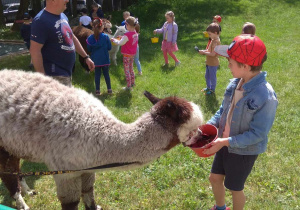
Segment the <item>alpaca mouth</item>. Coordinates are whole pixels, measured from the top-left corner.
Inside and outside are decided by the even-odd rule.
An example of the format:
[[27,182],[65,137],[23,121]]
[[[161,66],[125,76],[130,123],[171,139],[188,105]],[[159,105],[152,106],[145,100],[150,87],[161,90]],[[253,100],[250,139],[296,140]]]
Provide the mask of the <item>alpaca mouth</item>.
[[184,146],[188,146],[194,144],[197,140],[197,136],[203,132],[198,128],[197,129],[190,131],[189,135],[188,136],[188,140],[184,142],[183,143]]

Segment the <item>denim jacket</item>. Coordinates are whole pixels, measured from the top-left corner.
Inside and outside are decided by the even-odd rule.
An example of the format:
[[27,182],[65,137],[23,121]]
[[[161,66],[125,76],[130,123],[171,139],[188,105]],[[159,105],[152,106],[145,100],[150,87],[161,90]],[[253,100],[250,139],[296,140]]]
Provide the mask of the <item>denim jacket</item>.
[[[267,136],[273,124],[278,103],[276,95],[271,85],[267,82],[265,78],[267,74],[266,72],[262,72],[256,76],[242,86],[244,90],[243,98],[238,101],[234,109],[230,128],[228,152],[243,155],[257,155],[266,151],[268,139]],[[222,137],[226,122],[228,112],[230,108],[233,95],[238,83],[239,83],[240,79],[232,79],[225,91],[224,98],[219,110],[216,113],[208,122],[208,123],[216,126],[219,130],[219,137]]]

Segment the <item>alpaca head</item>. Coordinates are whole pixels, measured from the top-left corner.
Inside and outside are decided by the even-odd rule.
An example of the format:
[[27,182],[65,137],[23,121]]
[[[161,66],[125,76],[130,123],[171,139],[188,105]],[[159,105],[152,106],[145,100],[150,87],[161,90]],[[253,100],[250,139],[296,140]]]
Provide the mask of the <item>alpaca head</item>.
[[123,36],[125,34],[126,30],[125,26],[118,26],[116,25],[117,30],[116,31],[113,37],[116,38],[118,36]]
[[161,100],[145,90],[144,94],[154,105],[151,110],[151,114],[157,122],[167,129],[175,134],[176,138],[172,141],[167,149],[171,148],[179,143],[184,143],[192,139],[192,137],[196,135],[198,127],[202,125],[204,120],[202,113],[197,105],[184,99],[173,96],[174,97],[168,97]]

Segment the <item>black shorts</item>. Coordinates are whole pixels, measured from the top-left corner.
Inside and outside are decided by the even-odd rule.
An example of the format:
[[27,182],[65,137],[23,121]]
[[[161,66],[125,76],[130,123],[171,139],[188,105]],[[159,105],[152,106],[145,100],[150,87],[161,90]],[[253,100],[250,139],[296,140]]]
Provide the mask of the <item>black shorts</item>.
[[212,166],[211,173],[225,175],[225,177],[224,184],[227,189],[235,191],[242,191],[244,188],[244,184],[247,178],[250,173],[255,162],[258,156],[259,155],[240,155],[228,152],[228,147],[225,146],[217,152],[214,158],[214,160]]

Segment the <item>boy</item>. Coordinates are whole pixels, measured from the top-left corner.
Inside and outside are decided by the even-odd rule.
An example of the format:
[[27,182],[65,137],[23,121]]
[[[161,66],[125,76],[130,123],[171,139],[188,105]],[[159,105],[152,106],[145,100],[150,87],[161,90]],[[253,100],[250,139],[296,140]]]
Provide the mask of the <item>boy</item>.
[[250,22],[246,22],[243,26],[242,30],[242,34],[248,34],[255,35],[256,31],[256,28],[254,24]]
[[207,49],[205,50],[198,50],[198,48],[195,49],[202,55],[206,55],[206,71],[205,75],[206,83],[206,87],[201,90],[203,92],[207,95],[214,94],[216,86],[217,81],[216,74],[219,64],[219,60],[218,56],[214,51],[215,47],[219,45],[220,45],[219,32],[219,25],[215,23],[211,23],[207,28],[206,30],[208,34],[211,39],[211,41]]
[[124,26],[127,27],[125,26],[126,20],[130,15],[130,12],[128,11],[124,11],[123,14],[124,21],[122,21],[121,26]]
[[[20,30],[21,35],[23,39],[28,50],[30,50],[30,43],[31,27],[31,18],[29,14],[30,13],[24,13],[23,18],[23,23]],[[33,67],[32,61],[31,59],[29,66],[30,69],[34,68]]]
[[212,142],[212,147],[204,151],[205,154],[211,154],[217,152],[214,159],[209,179],[211,184],[216,204],[212,209],[229,209],[225,204],[225,187],[231,191],[232,195],[234,210],[243,210],[246,200],[243,190],[245,182],[252,169],[253,165],[259,154],[265,152],[268,140],[267,136],[273,124],[278,103],[275,92],[272,87],[266,80],[266,72],[261,71],[263,63],[267,58],[266,48],[263,42],[256,36],[247,34],[243,34],[234,38],[233,42],[228,46],[216,46],[215,52],[228,58],[230,69],[234,78],[227,87],[224,95],[224,99],[220,108],[208,123],[218,127],[219,133],[219,138]]
[[222,17],[219,15],[215,15],[213,18],[213,23],[217,23],[219,26],[219,30],[220,28],[219,32],[221,33],[221,28],[220,24],[222,20]]

